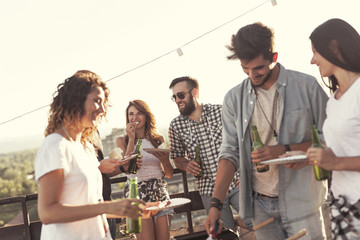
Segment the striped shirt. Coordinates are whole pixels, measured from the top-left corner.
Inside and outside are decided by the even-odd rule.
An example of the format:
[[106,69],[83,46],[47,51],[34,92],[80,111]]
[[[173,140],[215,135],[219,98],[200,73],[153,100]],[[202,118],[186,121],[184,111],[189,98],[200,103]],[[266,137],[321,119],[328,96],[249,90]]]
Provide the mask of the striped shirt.
[[[202,196],[211,196],[215,185],[216,176],[218,164],[218,157],[219,151],[222,141],[221,105],[204,104],[202,110],[200,121],[196,121],[191,119],[187,116],[180,115],[171,121],[169,131],[169,137],[171,153],[171,158],[184,157],[190,161],[195,159],[196,146],[200,146],[200,155],[203,165],[203,177],[195,179],[199,190],[199,191]],[[237,172],[229,191],[235,189],[236,180],[240,179]]]

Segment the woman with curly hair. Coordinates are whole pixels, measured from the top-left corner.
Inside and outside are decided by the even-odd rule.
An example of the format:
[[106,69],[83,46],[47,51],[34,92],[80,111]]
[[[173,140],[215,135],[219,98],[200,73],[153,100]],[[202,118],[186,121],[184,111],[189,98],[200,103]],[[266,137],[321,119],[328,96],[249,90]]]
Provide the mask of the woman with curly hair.
[[136,219],[142,212],[141,208],[136,205],[132,205],[133,202],[144,203],[142,200],[126,200],[102,202],[102,177],[98,168],[99,164],[93,147],[90,142],[99,122],[107,114],[109,91],[105,84],[97,74],[86,70],[77,72],[72,76],[59,85],[55,93],[50,107],[48,125],[45,132],[46,137],[36,156],[35,167],[35,178],[39,188],[38,197],[38,213],[43,225],[40,239],[111,239],[110,233],[105,214],[111,214],[131,217]]
[[[156,133],[155,118],[151,112],[148,105],[143,100],[135,100],[129,102],[126,112],[126,135],[122,136],[117,139],[117,146],[121,148],[124,154],[128,154],[133,151],[138,139],[142,139],[141,151],[140,152],[143,157],[142,167],[138,170],[136,174],[129,174],[125,187],[125,195],[129,196],[129,179],[136,176],[138,180],[138,186],[139,198],[146,202],[153,202],[162,201],[170,199],[167,190],[167,184],[163,177],[171,178],[173,174],[173,169],[169,159],[169,153],[162,153],[153,155],[142,150],[145,148],[156,148],[164,142],[164,137]],[[149,239],[166,240],[170,239],[170,227],[171,217],[174,213],[172,209],[168,209],[159,212],[151,218],[146,219],[142,219],[142,226],[141,233],[137,235],[137,239],[145,240]]]

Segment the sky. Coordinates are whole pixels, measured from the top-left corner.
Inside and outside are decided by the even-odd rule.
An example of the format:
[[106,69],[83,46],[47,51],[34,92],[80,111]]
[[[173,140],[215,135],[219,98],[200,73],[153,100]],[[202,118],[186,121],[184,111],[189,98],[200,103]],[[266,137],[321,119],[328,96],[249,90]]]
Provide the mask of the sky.
[[[191,76],[199,80],[200,88],[200,103],[222,103],[224,96],[228,90],[242,81],[246,76],[241,70],[239,61],[227,61],[226,56],[230,54],[226,47],[230,42],[231,36],[244,26],[259,21],[272,28],[275,34],[275,49],[279,54],[278,61],[288,69],[292,69],[313,75],[321,81],[317,67],[309,64],[312,54],[309,36],[313,29],[330,18],[341,18],[347,21],[360,32],[359,10],[360,0],[277,0],[277,5],[273,6],[270,0],[150,0],[64,0],[60,1],[38,0],[0,0],[0,69],[1,83],[0,106],[0,141],[16,140],[27,136],[42,135],[47,124],[48,108],[57,85],[78,70],[87,69],[99,74],[111,90],[110,99],[112,105],[106,121],[99,128],[102,135],[106,135],[114,128],[125,127],[125,108],[130,100],[141,99],[147,102],[155,116],[159,128],[167,128],[171,120],[178,115],[177,106],[170,99],[172,93],[168,87],[172,79],[183,76]],[[41,109],[18,118],[17,117],[41,107]],[[183,55],[179,56],[175,50],[181,48]]]

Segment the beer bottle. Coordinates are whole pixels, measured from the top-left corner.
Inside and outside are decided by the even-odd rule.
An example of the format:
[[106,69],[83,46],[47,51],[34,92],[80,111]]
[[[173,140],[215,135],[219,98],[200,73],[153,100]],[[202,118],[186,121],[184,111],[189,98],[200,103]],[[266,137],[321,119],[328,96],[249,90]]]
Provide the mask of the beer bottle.
[[[140,233],[141,231],[141,216],[139,216],[138,219],[133,219],[129,217],[126,218],[126,233]],[[135,178],[130,178],[129,194],[129,198],[134,199],[139,199],[138,193],[137,178],[138,177],[133,177]],[[138,203],[132,203],[134,205]]]
[[[129,165],[129,173],[136,174],[137,172],[138,167],[137,166],[137,158],[133,158],[135,159],[131,159]],[[138,139],[137,142],[134,152],[134,154],[138,154],[138,158],[140,156],[140,152],[142,141],[142,139]]]
[[[255,125],[251,127],[252,141],[253,139],[252,146],[252,151],[256,150],[263,147],[264,145],[261,140],[256,126]],[[257,171],[261,173],[269,170],[269,166],[261,163],[256,163],[256,166],[264,166],[260,168],[257,168]]]
[[[312,125],[311,130],[311,147],[318,148],[324,148],[324,147],[320,140],[317,129],[316,130],[316,125]],[[314,166],[316,165],[313,166],[316,180],[321,181],[321,180],[325,180],[330,178],[330,172],[318,166]]]
[[197,176],[194,177],[198,178],[201,178],[203,176],[202,169],[202,161],[200,157],[200,147],[198,146],[196,146],[196,155],[194,161],[200,165],[201,171],[199,172]]

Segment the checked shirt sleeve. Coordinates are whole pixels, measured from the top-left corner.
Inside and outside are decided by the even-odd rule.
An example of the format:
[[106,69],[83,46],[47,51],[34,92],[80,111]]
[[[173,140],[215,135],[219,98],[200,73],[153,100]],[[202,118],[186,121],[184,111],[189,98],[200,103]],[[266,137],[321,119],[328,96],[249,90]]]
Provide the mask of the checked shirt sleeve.
[[185,147],[182,140],[181,139],[179,134],[179,130],[177,129],[176,122],[174,121],[172,121],[169,128],[169,138],[171,153],[170,155],[171,159],[174,159],[178,157],[185,157]]

